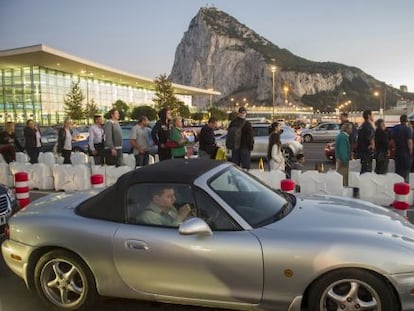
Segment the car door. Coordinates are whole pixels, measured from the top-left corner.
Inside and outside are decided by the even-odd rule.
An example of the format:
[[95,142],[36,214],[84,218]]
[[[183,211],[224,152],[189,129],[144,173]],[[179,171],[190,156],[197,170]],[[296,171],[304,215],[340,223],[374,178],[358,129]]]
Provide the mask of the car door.
[[317,141],[315,140],[321,141],[326,139],[328,132],[328,124],[321,124],[321,125],[315,128],[313,135],[314,140]]
[[329,124],[328,129],[328,131],[326,139],[328,140],[332,140],[336,139],[336,137],[339,133],[340,132],[339,125],[337,124]]
[[[193,202],[187,197],[184,201],[194,206],[198,217],[205,219],[213,229],[213,235],[180,235],[178,228],[137,224],[124,224],[117,232],[114,238],[114,262],[121,277],[128,286],[136,291],[163,296],[202,300],[211,300],[233,302],[257,303],[261,300],[263,287],[263,263],[261,245],[255,236],[247,231],[241,230],[223,210],[206,194],[200,191],[195,191]],[[151,192],[137,185],[131,193],[138,194]],[[135,218],[130,211],[131,219]],[[192,192],[192,188],[187,189]]]
[[251,157],[254,158],[265,157],[267,156],[267,152],[269,137],[269,127],[267,126],[257,126],[253,125],[252,127],[254,139],[254,147],[251,153]]

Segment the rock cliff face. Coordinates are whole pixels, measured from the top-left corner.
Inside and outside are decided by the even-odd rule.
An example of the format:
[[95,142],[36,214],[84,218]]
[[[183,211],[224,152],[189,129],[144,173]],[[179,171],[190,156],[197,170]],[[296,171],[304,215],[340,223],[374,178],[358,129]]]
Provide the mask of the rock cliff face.
[[[250,102],[271,105],[272,99],[272,66],[276,66],[275,79],[275,85],[278,102],[283,101],[283,86],[289,86],[289,100],[306,103],[314,106],[318,109],[325,109],[317,106],[324,102],[329,102],[311,96],[323,93],[332,100],[342,89],[356,96],[362,92],[368,94],[379,82],[357,68],[329,62],[313,62],[297,56],[285,49],[280,48],[256,33],[227,14],[215,8],[201,8],[190,24],[176,50],[174,65],[170,76],[173,82],[207,89],[212,88],[219,91],[222,95],[214,99],[219,105],[229,101],[230,97],[246,97]],[[200,99],[196,101],[202,106],[207,104],[208,98]]]

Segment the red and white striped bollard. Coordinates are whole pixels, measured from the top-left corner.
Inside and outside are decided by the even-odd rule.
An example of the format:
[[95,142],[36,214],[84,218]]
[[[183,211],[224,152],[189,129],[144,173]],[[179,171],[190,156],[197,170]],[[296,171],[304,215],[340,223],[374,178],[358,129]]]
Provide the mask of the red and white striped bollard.
[[20,208],[24,208],[25,207],[30,203],[30,199],[28,183],[28,173],[26,172],[17,172],[15,175],[15,187],[16,197],[18,201]]
[[104,181],[104,175],[100,174],[94,174],[90,177],[92,188],[94,189],[103,188],[105,186]]
[[291,179],[284,179],[282,180],[281,181],[281,190],[288,193],[292,193],[292,195],[295,191],[295,182]]
[[407,211],[410,205],[409,202],[410,185],[407,183],[402,182],[400,183],[395,183],[394,186],[395,199],[393,203],[393,206],[396,212],[406,218],[407,218]]

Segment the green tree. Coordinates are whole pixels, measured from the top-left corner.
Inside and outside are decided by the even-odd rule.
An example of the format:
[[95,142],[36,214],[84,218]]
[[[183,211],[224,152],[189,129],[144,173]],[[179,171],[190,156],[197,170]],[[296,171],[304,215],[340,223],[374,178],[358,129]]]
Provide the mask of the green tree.
[[217,119],[218,120],[227,120],[228,118],[228,114],[227,112],[216,107],[212,107],[208,110],[209,112],[211,117],[213,117]]
[[94,100],[95,99],[91,99],[86,105],[85,111],[85,115],[89,123],[89,120],[94,118],[95,115],[99,114],[99,110],[97,105]]
[[154,81],[155,87],[155,97],[153,100],[155,104],[155,107],[158,111],[164,108],[167,108],[171,110],[173,114],[177,114],[179,112],[180,104],[179,100],[175,97],[173,89],[171,80],[165,74],[158,76]]
[[178,105],[177,113],[182,117],[185,118],[190,118],[191,114],[188,106],[183,103],[184,102],[179,102]]
[[[119,111],[119,116],[120,114],[119,120],[126,120],[124,119],[128,116],[129,106],[125,102],[119,99],[114,103],[112,105],[112,109],[115,109]],[[107,112],[106,112],[104,116],[106,119],[110,119],[109,111]]]
[[64,100],[65,112],[67,116],[76,121],[79,121],[85,118],[85,111],[82,104],[85,97],[84,96],[81,90],[79,84],[80,84],[79,80],[78,82],[72,81],[71,89],[66,95],[66,96]]
[[137,120],[139,116],[145,116],[151,121],[156,119],[157,117],[157,111],[153,108],[149,106],[137,106],[139,107],[134,107],[131,113],[131,119],[136,120]]
[[205,115],[204,113],[200,112],[196,112],[191,114],[191,118],[194,120],[201,121],[204,119]]

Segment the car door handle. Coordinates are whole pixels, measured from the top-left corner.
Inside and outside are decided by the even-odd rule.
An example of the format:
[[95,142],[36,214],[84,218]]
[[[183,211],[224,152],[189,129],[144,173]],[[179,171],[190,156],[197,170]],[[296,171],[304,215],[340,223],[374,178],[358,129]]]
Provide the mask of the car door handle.
[[126,242],[126,247],[127,249],[138,250],[149,250],[149,247],[145,242],[136,240],[129,240],[127,241]]

